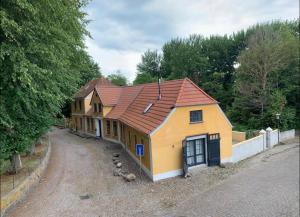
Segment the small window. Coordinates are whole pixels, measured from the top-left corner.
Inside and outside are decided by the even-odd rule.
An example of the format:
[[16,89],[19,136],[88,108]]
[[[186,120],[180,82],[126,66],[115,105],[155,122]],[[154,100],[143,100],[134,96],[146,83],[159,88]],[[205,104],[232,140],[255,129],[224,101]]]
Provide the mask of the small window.
[[94,103],[94,112],[97,112],[97,103]]
[[143,113],[147,113],[151,107],[152,107],[153,103],[150,103],[145,109]]
[[90,131],[90,118],[87,118],[87,130]]
[[77,101],[79,102],[79,109],[81,112],[82,108],[82,100]]
[[100,112],[102,112],[102,108],[101,103],[98,103],[98,112],[102,113]]
[[115,121],[113,121],[113,128],[114,136],[118,136],[117,122]]
[[80,117],[80,129],[83,129],[82,117],[81,119]]
[[76,107],[77,103],[75,99],[74,104],[74,111],[78,110],[77,109],[77,105]]
[[202,121],[202,110],[197,110],[195,111],[190,111],[190,121],[191,123],[200,122]]
[[110,126],[110,121],[108,120],[107,119],[106,124],[107,130],[106,128],[107,132],[107,135],[110,135],[110,129],[111,131]]

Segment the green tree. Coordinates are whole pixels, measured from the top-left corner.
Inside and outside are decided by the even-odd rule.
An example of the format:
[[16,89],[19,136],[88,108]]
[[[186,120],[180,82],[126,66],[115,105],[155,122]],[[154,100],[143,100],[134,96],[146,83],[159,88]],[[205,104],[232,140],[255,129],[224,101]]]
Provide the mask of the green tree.
[[[280,88],[282,82],[281,78],[285,80],[279,72],[287,68],[288,68],[295,59],[297,55],[297,39],[292,33],[289,28],[283,28],[277,29],[275,24],[256,25],[255,33],[250,36],[247,44],[247,48],[242,52],[238,58],[240,65],[236,73],[236,83],[235,87],[236,93],[233,109],[236,113],[231,113],[231,117],[237,122],[246,123],[252,119],[256,120],[252,127],[260,128],[272,123],[272,119],[268,110],[272,108],[272,104],[276,98],[272,94],[275,90]],[[278,108],[278,112],[282,112],[283,109]],[[279,95],[277,93],[277,100]]]
[[66,100],[71,98],[82,82],[86,72],[82,70],[82,60],[88,57],[84,50],[84,38],[87,34],[85,14],[81,9],[86,5],[86,0],[42,0],[33,3],[28,0],[2,0],[0,6],[0,84],[0,161],[11,159],[12,169],[15,173],[21,164],[17,161],[18,155],[24,151],[44,133],[48,130]]
[[137,75],[134,81],[133,82],[134,85],[140,84],[151,83],[155,81],[157,81],[157,75],[156,77],[152,77],[149,73],[145,73],[141,72],[143,73],[137,73]]
[[116,73],[108,75],[107,78],[114,84],[118,86],[127,86],[128,84],[127,78],[119,71],[116,72]]

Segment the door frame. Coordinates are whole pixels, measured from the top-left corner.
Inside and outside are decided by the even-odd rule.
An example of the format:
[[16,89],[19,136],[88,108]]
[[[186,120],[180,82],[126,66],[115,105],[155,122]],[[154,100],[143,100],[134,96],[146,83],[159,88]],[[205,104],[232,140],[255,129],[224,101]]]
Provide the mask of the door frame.
[[102,122],[101,119],[95,118],[96,133],[96,137],[98,137],[102,138],[102,134],[101,129],[102,131],[102,125],[101,127]]
[[[193,165],[187,167],[190,168],[195,167],[203,165],[207,165],[208,161],[207,144],[207,134],[201,134],[199,135],[189,136],[184,139],[184,144],[186,147],[186,142],[189,141],[191,141],[199,139],[204,139],[205,143],[204,144],[204,163],[198,163],[198,164],[196,163]],[[184,160],[187,165],[187,156],[186,157],[185,155]],[[197,151],[195,150],[194,150],[195,152]],[[196,154],[195,155],[196,157]]]
[[102,120],[100,119],[98,119],[99,133],[99,137],[102,138]]

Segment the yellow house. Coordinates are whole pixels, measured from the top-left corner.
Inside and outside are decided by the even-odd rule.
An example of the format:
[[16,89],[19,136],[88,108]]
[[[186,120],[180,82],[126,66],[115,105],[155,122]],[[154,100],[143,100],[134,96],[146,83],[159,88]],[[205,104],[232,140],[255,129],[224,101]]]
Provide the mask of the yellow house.
[[96,124],[94,121],[93,116],[93,112],[92,108],[90,104],[94,88],[97,86],[113,86],[110,81],[107,80],[103,78],[98,78],[93,80],[92,80],[79,89],[80,90],[75,94],[74,99],[71,105],[71,128],[75,131],[82,133],[88,134],[94,136],[96,131]]
[[232,126],[219,106],[217,101],[212,98],[190,80],[186,77],[185,79],[166,81],[160,84],[154,83],[125,87],[120,87],[104,85],[95,85],[94,89],[90,97],[90,108],[92,108],[92,123],[95,123],[95,130],[93,135],[114,142],[120,143],[136,162],[140,164],[140,158],[136,155],[137,151],[137,144],[141,144],[144,148],[144,152],[141,158],[141,167],[150,178],[154,181],[176,176],[181,175],[186,168],[191,169],[198,167],[217,165],[224,162],[230,162],[232,154]]

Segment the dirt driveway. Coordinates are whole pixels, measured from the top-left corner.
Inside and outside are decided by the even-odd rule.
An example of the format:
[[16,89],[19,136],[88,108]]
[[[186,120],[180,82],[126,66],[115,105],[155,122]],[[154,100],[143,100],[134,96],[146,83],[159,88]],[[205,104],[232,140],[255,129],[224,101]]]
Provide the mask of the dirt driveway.
[[[222,168],[216,167],[194,171],[192,178],[184,179],[179,177],[153,183],[143,176],[139,178],[138,167],[118,145],[93,139],[81,138],[70,133],[66,130],[53,129],[51,133],[52,151],[49,166],[39,185],[29,193],[27,198],[16,206],[7,216],[16,217],[40,217],[57,216],[67,217],[132,216],[221,216],[299,216],[299,144],[295,141],[285,145],[279,146],[269,151],[229,168]],[[121,153],[121,160],[124,164],[124,170],[136,173],[138,177],[135,182],[127,183],[120,177],[113,176],[113,170],[112,155],[115,151]],[[87,195],[88,199],[83,198]]]

